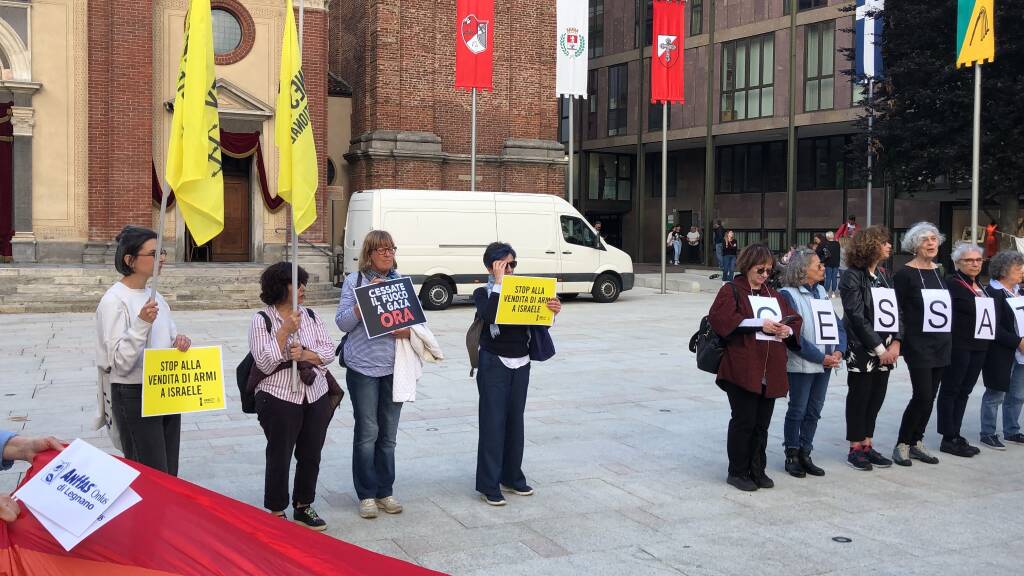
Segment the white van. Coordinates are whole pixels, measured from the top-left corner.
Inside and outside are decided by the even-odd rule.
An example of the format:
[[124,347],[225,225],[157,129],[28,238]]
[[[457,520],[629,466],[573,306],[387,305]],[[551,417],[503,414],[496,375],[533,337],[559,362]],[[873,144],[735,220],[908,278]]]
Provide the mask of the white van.
[[557,290],[563,298],[569,299],[587,291],[599,302],[614,302],[622,291],[634,287],[633,261],[626,253],[605,243],[578,212],[562,198],[546,194],[411,190],[371,190],[353,193],[349,204],[344,244],[344,272],[356,271],[363,239],[371,229],[390,231],[399,250],[396,255],[399,271],[420,287],[419,296],[425,308],[433,310],[447,309],[456,294],[470,295],[475,288],[486,283],[487,277],[482,258],[485,247],[495,241],[508,242],[516,250],[518,264],[515,274],[558,278]]

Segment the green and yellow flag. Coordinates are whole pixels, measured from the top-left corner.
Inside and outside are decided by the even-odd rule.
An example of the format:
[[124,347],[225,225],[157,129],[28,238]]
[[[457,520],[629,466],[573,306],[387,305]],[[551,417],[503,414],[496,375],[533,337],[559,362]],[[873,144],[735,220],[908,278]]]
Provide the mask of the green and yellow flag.
[[993,62],[995,54],[994,15],[994,0],[958,0],[957,17],[957,67],[972,66],[978,63]]
[[165,176],[168,184],[174,192],[185,223],[197,245],[205,244],[224,229],[224,201],[220,130],[216,93],[211,9],[210,0],[191,0],[185,23],[185,41],[178,74],[171,132],[168,148]]
[[280,154],[278,173],[278,195],[291,204],[293,213],[293,224],[297,233],[303,233],[317,218],[315,196],[318,185],[318,175],[317,158],[303,74],[292,1],[286,0],[286,19],[282,47],[278,95],[276,105],[275,138]]

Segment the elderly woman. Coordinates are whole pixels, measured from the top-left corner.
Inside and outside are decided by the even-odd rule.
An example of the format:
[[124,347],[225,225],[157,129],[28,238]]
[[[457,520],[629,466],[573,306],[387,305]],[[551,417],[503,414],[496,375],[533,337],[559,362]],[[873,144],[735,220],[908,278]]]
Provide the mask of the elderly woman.
[[963,419],[969,397],[982,370],[989,344],[988,340],[975,338],[976,299],[988,297],[979,283],[978,276],[981,272],[983,261],[983,250],[975,244],[963,243],[955,248],[951,255],[956,271],[945,279],[953,303],[953,324],[951,362],[944,371],[938,395],[937,408],[938,432],[943,436],[939,451],[961,457],[971,457],[979,453],[980,449],[971,445],[960,434]]
[[884,226],[873,226],[858,231],[853,237],[845,254],[848,267],[840,279],[839,289],[844,311],[843,320],[848,340],[846,360],[849,373],[846,406],[847,440],[850,444],[847,463],[856,470],[870,471],[875,467],[889,467],[893,463],[874,449],[873,440],[877,416],[885,399],[890,371],[895,365],[900,352],[900,342],[902,338],[902,317],[892,333],[875,331],[872,288],[892,288],[892,282],[878,266],[891,255],[890,233]]
[[[496,324],[496,318],[504,276],[513,274],[517,264],[515,250],[508,244],[494,241],[484,250],[483,263],[489,274],[488,286],[477,288],[473,295],[478,318],[483,319],[484,327],[480,333],[477,381],[479,396],[479,434],[476,477],[476,488],[484,502],[495,507],[507,504],[501,492],[525,496],[533,495],[533,490],[527,483],[522,467],[525,440],[524,415],[534,344],[547,336],[547,328]],[[561,303],[556,297],[547,301],[546,307],[556,315],[561,311]]]
[[363,518],[377,518],[379,508],[390,514],[400,513],[404,509],[393,495],[395,476],[395,450],[402,403],[393,401],[395,352],[395,340],[401,338],[409,339],[410,331],[408,327],[370,340],[362,326],[361,314],[356,302],[354,288],[399,278],[395,256],[397,249],[390,234],[381,230],[371,230],[364,239],[356,271],[346,276],[335,318],[338,328],[346,333],[342,353],[347,366],[346,381],[354,411],[354,428],[352,462],[353,482],[359,501],[359,515]]
[[147,282],[164,262],[165,252],[157,253],[157,234],[153,230],[128,225],[117,236],[114,267],[123,277],[105,292],[96,310],[97,341],[97,365],[110,379],[112,419],[118,432],[122,450],[126,458],[175,476],[178,471],[181,422],[181,414],[142,417],[143,356],[146,348],[176,348],[184,352],[190,348],[191,340],[178,332],[168,304],[161,295],[146,289]]
[[[249,345],[256,369],[264,376],[255,387],[256,412],[267,441],[265,473],[264,506],[276,516],[285,518],[289,497],[288,483],[292,457],[297,461],[291,500],[294,521],[316,531],[323,531],[328,527],[312,507],[320,468],[321,454],[334,409],[328,396],[328,372],[325,366],[334,360],[334,346],[323,321],[309,309],[302,306],[308,274],[302,267],[298,269],[298,309],[292,310],[291,263],[278,262],[265,269],[260,278],[261,290],[260,298],[266,306],[252,317],[249,329]],[[299,382],[292,382],[292,360],[300,364],[302,377]]]
[[989,268],[991,279],[985,290],[986,294],[995,300],[996,314],[996,339],[990,343],[983,369],[983,381],[986,388],[982,399],[980,443],[994,449],[1003,451],[1005,447],[996,432],[996,421],[1000,405],[1003,410],[1003,436],[1005,440],[1024,445],[1024,436],[1021,432],[1019,419],[1024,401],[1024,340],[1017,330],[1014,312],[1006,300],[1018,296],[1024,270],[1024,257],[1016,249],[998,252],[990,261]]
[[902,249],[915,257],[893,277],[900,314],[904,320],[904,336],[901,352],[907,364],[912,387],[912,396],[903,414],[897,443],[893,452],[893,460],[900,466],[912,466],[912,458],[928,464],[937,464],[938,460],[924,446],[923,439],[944,370],[950,363],[952,340],[950,310],[946,311],[947,320],[943,332],[925,331],[925,305],[922,290],[934,290],[943,291],[947,289],[934,261],[945,238],[932,223],[920,222],[909,228],[902,242]]
[[825,288],[821,285],[824,275],[824,267],[816,253],[808,248],[801,248],[795,252],[784,272],[782,294],[791,307],[797,311],[803,320],[799,350],[790,350],[786,367],[789,386],[789,404],[785,419],[784,440],[786,454],[785,469],[792,476],[802,478],[806,475],[823,476],[825,471],[814,464],[810,456],[817,425],[824,403],[832,369],[838,367],[846,350],[846,336],[844,327],[832,318],[838,330],[838,344],[815,344],[819,318],[812,308],[813,299],[830,303]]
[[[743,491],[754,491],[760,488],[773,488],[774,482],[765,474],[768,431],[776,399],[785,396],[788,390],[786,372],[787,348],[798,349],[802,321],[787,301],[765,284],[774,267],[774,258],[768,246],[757,244],[745,247],[738,257],[739,277],[722,286],[709,312],[709,321],[714,332],[727,340],[716,380],[717,385],[728,394],[731,410],[727,441],[729,463],[727,483]],[[780,311],[783,322],[755,314],[751,297],[760,297],[767,300],[757,303],[761,311],[769,299],[774,300]]]

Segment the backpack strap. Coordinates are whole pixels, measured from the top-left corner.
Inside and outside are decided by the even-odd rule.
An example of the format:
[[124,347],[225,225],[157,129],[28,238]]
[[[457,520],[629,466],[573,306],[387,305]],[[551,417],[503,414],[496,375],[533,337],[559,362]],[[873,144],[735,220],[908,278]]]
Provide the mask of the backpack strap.
[[258,314],[263,317],[265,323],[266,329],[268,333],[272,333],[272,322],[268,314],[263,311],[259,311]]
[[734,296],[735,308],[736,312],[740,312],[740,307],[739,300],[740,296],[735,284],[731,280],[728,284],[732,290]]
[[312,309],[307,307],[306,311],[308,315],[311,319],[316,320],[316,316],[313,310]]

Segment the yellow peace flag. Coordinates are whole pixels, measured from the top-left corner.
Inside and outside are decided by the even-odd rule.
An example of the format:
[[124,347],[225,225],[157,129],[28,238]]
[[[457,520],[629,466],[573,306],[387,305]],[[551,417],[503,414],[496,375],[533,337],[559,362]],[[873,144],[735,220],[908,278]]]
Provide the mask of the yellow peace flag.
[[293,224],[297,233],[303,233],[317,218],[315,196],[318,185],[318,175],[317,158],[302,68],[292,1],[286,0],[286,18],[282,46],[278,96],[276,104],[275,129],[275,140],[280,153],[278,172],[278,195],[291,204],[293,215]]
[[224,200],[220,130],[217,101],[210,0],[191,0],[185,23],[185,41],[179,68],[165,174],[166,181],[174,192],[186,226],[191,232],[196,244],[201,245],[218,235],[224,228]]

